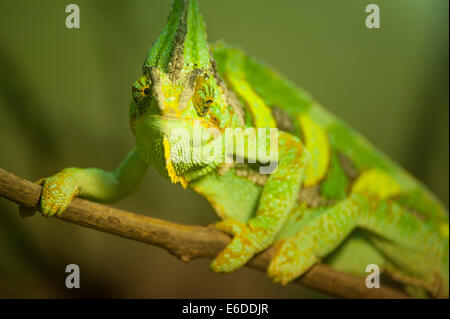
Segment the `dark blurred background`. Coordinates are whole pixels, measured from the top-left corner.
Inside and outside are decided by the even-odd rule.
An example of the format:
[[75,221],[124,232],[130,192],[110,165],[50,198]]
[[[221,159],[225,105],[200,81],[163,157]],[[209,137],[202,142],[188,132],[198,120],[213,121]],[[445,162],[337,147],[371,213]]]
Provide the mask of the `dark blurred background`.
[[[363,133],[376,145],[429,186],[448,208],[449,196],[448,0],[349,1],[315,0],[244,0],[211,1],[199,0],[211,42],[222,38],[247,50],[251,54],[264,60],[311,93],[319,102]],[[81,28],[69,30],[65,26],[67,1],[8,1],[0,0],[0,167],[31,180],[50,175],[68,166],[114,168],[133,145],[133,138],[128,126],[128,110],[131,84],[140,74],[141,66],[150,46],[164,26],[170,7],[170,1],[74,1],[81,9]],[[261,273],[245,268],[231,275],[220,275],[209,272],[207,259],[184,264],[160,249],[38,215],[25,219],[18,217],[17,206],[0,198],[0,297],[177,297],[184,298],[207,297],[324,297],[319,293],[294,285],[283,287],[272,283]],[[218,220],[204,199],[164,180],[151,169],[137,192],[116,206],[167,220],[190,224],[206,224]],[[81,289],[65,289],[65,266],[72,263],[79,264],[81,271]],[[381,29],[365,28],[365,6],[374,2],[381,7]]]

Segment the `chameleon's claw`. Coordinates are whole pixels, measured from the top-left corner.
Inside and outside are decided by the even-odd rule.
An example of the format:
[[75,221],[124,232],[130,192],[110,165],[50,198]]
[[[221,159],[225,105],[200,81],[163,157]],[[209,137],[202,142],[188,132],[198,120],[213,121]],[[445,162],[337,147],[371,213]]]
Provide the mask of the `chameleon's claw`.
[[67,207],[63,208],[59,208],[55,215],[59,217],[60,216],[61,216],[63,212],[64,212]]
[[292,272],[292,267],[293,265],[285,260],[281,260],[283,259],[279,257],[278,258],[274,258],[269,265],[267,272],[268,277],[271,278],[274,283],[280,283],[283,285],[285,285],[296,277]]
[[45,200],[43,196],[41,196],[41,204],[40,202],[41,209],[43,216],[44,216],[48,217],[52,215],[52,207],[51,202],[46,198]]
[[268,274],[269,278],[271,278],[274,283],[279,283],[284,286],[296,278],[297,277],[293,275],[288,273],[277,272],[279,273],[275,275],[274,270],[269,270],[268,268]]
[[247,224],[230,219],[229,219],[216,223],[217,228],[223,231],[234,235],[234,237],[228,245],[214,260],[211,264],[210,268],[215,272],[225,273],[234,271],[245,265],[258,251],[258,246],[254,239],[252,241],[250,235],[252,231],[248,228]]
[[236,236],[226,248],[215,258],[211,264],[211,268],[214,272],[225,273],[231,272],[236,270],[243,266],[253,257],[254,253],[254,248],[248,244],[245,244],[245,239],[240,236]]
[[239,234],[243,232],[247,226],[246,225],[246,224],[241,222],[230,219],[226,219],[218,222],[215,225],[216,228],[224,232],[234,236]]
[[283,286],[287,284],[288,282],[285,280],[284,282],[283,279],[284,277],[280,275],[280,276],[275,275],[271,274],[268,274],[269,278],[271,278],[273,283],[279,283],[283,285]]
[[[43,215],[47,217],[50,217],[55,215],[59,209],[59,206],[55,204],[47,204],[44,206],[43,207],[43,203],[41,198],[41,207]],[[52,199],[47,198],[47,202]]]
[[293,240],[286,240],[280,247],[269,265],[267,272],[268,276],[272,278],[273,282],[280,283],[286,285],[293,280],[301,275],[318,260],[312,253],[302,251]]
[[43,216],[48,217],[50,217],[52,215],[51,212],[51,206],[43,204],[42,199],[41,200],[41,209]]
[[61,215],[69,205],[73,198],[78,192],[78,188],[74,178],[75,169],[66,169],[51,177],[40,179],[35,183],[42,185],[41,199],[40,203],[42,214],[45,216]]

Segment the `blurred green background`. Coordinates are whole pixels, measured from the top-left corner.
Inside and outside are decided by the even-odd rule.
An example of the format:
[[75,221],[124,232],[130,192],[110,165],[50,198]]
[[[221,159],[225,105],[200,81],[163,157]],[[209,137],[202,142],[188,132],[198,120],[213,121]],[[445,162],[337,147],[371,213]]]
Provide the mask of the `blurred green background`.
[[[363,133],[376,145],[429,186],[448,208],[449,196],[448,0],[347,1],[319,0],[244,0],[213,1],[199,0],[205,19],[210,42],[221,38],[246,49],[249,53],[266,61],[309,92],[326,107]],[[139,76],[144,58],[150,46],[164,26],[170,7],[170,1],[74,1],[81,9],[81,28],[70,30],[65,27],[65,8],[69,1],[8,1],[0,0],[0,167],[31,180],[50,175],[67,166],[114,168],[133,145],[133,138],[128,126],[128,108],[132,83]],[[185,264],[160,249],[37,215],[23,220],[17,215],[17,206],[0,198],[0,297],[177,297],[184,298],[207,297],[324,297],[319,293],[294,285],[283,287],[271,283],[264,274],[245,268],[231,275],[219,275],[209,272],[207,259]],[[167,220],[190,224],[206,224],[218,220],[204,199],[165,181],[151,169],[136,193],[115,206]],[[81,289],[67,290],[64,285],[66,264],[77,263],[81,270]],[[366,29],[365,6],[374,2],[381,7],[381,29]]]

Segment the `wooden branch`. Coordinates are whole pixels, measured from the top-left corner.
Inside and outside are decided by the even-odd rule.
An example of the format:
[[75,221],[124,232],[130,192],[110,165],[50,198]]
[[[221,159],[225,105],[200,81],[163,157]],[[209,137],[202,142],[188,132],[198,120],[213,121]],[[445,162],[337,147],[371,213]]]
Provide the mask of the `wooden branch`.
[[[230,241],[230,237],[211,226],[190,226],[177,224],[150,217],[129,212],[78,198],[75,198],[65,212],[57,218],[69,222],[126,238],[161,247],[186,262],[196,258],[214,258]],[[409,298],[404,293],[386,286],[369,289],[365,287],[365,279],[336,271],[325,265],[318,264],[294,282],[337,297],[354,298]],[[39,202],[41,187],[31,182],[16,176],[0,168],[0,195],[20,205],[29,210],[39,211]],[[254,258],[247,266],[263,271],[267,268],[275,249],[271,247]]]

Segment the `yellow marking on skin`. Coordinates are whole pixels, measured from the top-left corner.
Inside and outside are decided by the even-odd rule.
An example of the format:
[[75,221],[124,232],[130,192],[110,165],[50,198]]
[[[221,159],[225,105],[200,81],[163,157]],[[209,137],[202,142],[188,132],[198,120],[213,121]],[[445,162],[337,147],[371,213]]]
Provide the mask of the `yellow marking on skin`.
[[445,237],[447,240],[449,237],[449,224],[446,222],[442,222],[444,223],[440,223],[439,228],[440,231],[444,238]]
[[179,182],[182,186],[182,187],[186,189],[188,185],[188,184],[184,177],[182,176],[178,176],[176,173],[172,163],[171,158],[170,144],[167,138],[165,136],[163,139],[164,155],[166,162],[166,168],[169,176],[171,180],[171,182],[175,184]]
[[180,116],[179,104],[181,95],[183,91],[183,87],[181,86],[175,85],[171,82],[167,76],[161,76],[161,90],[163,94],[164,98],[163,102],[165,107],[165,111],[164,111],[167,115],[176,116]]
[[253,89],[245,80],[234,76],[230,76],[229,80],[236,92],[246,103],[250,109],[253,116],[253,123],[255,127],[268,128],[277,128],[276,122],[272,115],[271,110],[264,101]]
[[355,182],[352,187],[352,193],[368,194],[375,195],[383,199],[385,199],[394,196],[398,195],[402,192],[400,185],[389,175],[383,171],[377,168],[373,168],[363,172],[360,176]]
[[314,122],[307,115],[301,114],[298,117],[303,133],[305,148],[311,153],[311,161],[305,172],[305,177],[304,186],[313,186],[323,179],[327,173],[330,161],[330,146],[326,131],[324,129]]

